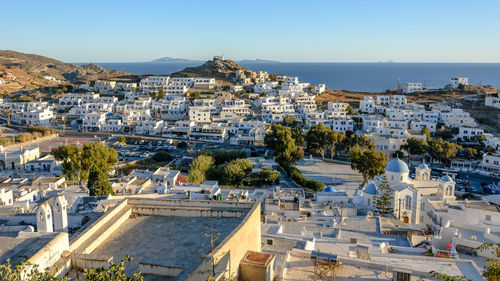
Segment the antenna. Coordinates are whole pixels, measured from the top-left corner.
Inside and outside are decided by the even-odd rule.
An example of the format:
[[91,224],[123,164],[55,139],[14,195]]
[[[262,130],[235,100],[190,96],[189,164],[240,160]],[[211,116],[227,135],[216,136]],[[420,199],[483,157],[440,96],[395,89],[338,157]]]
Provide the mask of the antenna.
[[398,89],[401,89],[401,81],[399,77],[398,76],[397,86],[398,84]]

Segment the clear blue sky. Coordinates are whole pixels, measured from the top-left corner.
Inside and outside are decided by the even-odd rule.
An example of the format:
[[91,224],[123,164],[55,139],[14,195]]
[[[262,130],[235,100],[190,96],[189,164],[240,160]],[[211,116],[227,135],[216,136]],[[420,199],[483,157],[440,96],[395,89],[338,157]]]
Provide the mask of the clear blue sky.
[[3,28],[0,34],[0,48],[39,54],[70,62],[121,62],[146,61],[165,56],[198,59],[206,59],[218,54],[234,59],[267,59],[285,61],[320,62],[366,62],[392,60],[399,62],[500,62],[500,0],[331,0],[320,1],[313,0],[221,1],[195,0],[172,1],[95,1],[91,0],[69,1],[0,1],[0,16]]

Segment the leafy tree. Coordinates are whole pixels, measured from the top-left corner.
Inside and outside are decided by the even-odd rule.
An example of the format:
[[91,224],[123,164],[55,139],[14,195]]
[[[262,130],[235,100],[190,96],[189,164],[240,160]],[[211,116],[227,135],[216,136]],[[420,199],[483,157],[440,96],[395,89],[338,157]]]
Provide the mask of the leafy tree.
[[328,127],[323,126],[320,122],[318,125],[312,126],[308,132],[305,137],[307,146],[306,150],[312,153],[319,152],[322,156],[324,158],[327,148],[335,144],[337,140],[337,135],[335,131]]
[[376,176],[383,174],[385,170],[384,170],[387,160],[387,158],[384,153],[377,151],[373,149],[361,149],[359,145],[356,145],[351,151],[350,160],[351,164],[351,168],[359,172],[363,175],[364,183],[365,183],[370,179]]
[[400,150],[396,150],[398,151],[394,152],[393,157],[402,158],[404,157],[404,153]]
[[432,158],[436,159],[440,161],[445,165],[449,167],[451,165],[451,161],[455,158],[459,149],[461,149],[461,146],[457,144],[451,142],[445,141],[441,138],[439,139],[431,139],[429,142],[429,152]]
[[270,132],[266,134],[264,142],[265,142],[266,146],[275,151],[277,161],[281,163],[294,163],[301,159],[303,155],[303,151],[301,147],[297,146],[290,129],[279,124],[273,124]]
[[119,136],[117,139],[118,142],[124,144],[126,143],[126,139],[125,136]]
[[107,173],[113,165],[118,161],[117,152],[113,149],[102,143],[86,143],[80,148],[75,145],[66,145],[60,146],[52,150],[51,153],[55,158],[57,160],[62,161],[62,170],[65,177],[71,180],[75,180],[81,183],[88,179],[89,174],[91,167],[95,165],[100,170]]
[[165,96],[165,94],[163,90],[163,88],[160,88],[156,96],[156,99],[159,100],[163,100]]
[[192,92],[189,94],[189,98],[192,100],[200,99],[201,98],[201,94],[198,92]]
[[294,127],[291,132],[292,132],[292,137],[295,141],[297,146],[303,147],[304,146],[305,138],[300,128],[298,127]]
[[431,135],[430,129],[426,127],[425,127],[421,129],[421,133],[426,136],[426,140],[428,140],[432,138]]
[[25,260],[12,266],[8,258],[5,264],[0,264],[0,281],[65,281],[70,279],[66,277],[60,278],[52,275],[47,271],[41,272],[36,264],[32,264]]
[[214,160],[212,156],[206,155],[200,155],[193,161],[191,169],[189,173],[189,180],[194,183],[201,183],[205,180],[206,176],[206,172],[214,165]]
[[412,155],[421,155],[425,154],[428,150],[429,146],[426,140],[419,139],[414,137],[408,139],[406,144],[402,145],[401,144],[401,149],[407,151],[408,155],[408,160],[410,161]]
[[132,261],[132,258],[128,256],[124,256],[126,257],[118,263],[111,262],[109,267],[85,268],[84,273],[85,281],[143,281],[140,270],[135,272],[132,277],[125,275],[125,263]]
[[293,116],[292,116],[289,115],[284,117],[282,122],[284,126],[291,127],[292,127],[296,126],[298,122],[296,118]]
[[76,145],[72,144],[73,145],[65,145],[52,149],[51,153],[56,160],[62,161],[61,166],[62,171],[66,178],[72,180],[77,180],[80,184],[84,181],[84,177],[82,174],[83,169],[81,159],[81,150]]
[[111,185],[109,182],[107,174],[99,169],[94,165],[91,169],[89,175],[87,186],[89,190],[89,195],[92,196],[103,196],[113,194],[113,190]]
[[232,184],[238,185],[239,186],[242,182],[245,176],[245,173],[241,166],[234,162],[230,162],[225,166],[224,171],[226,181]]
[[376,194],[373,201],[376,212],[381,215],[388,215],[393,213],[392,203],[393,201],[393,191],[390,187],[388,182],[385,176],[384,176],[380,185],[377,190]]
[[353,115],[357,113],[352,106],[349,105],[346,109],[346,111],[345,109],[347,115]]
[[214,163],[216,165],[220,165],[231,161],[237,159],[242,159],[247,157],[247,153],[243,150],[217,150],[213,151],[206,152],[203,154],[213,157]]

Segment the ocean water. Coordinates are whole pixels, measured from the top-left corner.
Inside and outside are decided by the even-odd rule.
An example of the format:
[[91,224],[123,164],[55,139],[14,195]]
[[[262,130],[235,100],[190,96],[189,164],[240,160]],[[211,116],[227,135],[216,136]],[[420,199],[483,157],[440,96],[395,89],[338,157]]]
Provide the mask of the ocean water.
[[[398,77],[403,86],[405,82],[422,82],[424,88],[442,88],[450,81],[451,77],[458,76],[469,77],[469,82],[474,85],[490,85],[500,88],[500,63],[243,63],[242,66],[255,71],[265,71],[276,74],[283,74],[291,76],[298,76],[300,81],[316,84],[322,83],[326,84],[327,88],[367,92],[379,92],[391,88],[397,88]],[[199,65],[199,63],[96,63],[107,69],[123,70],[139,74],[167,75],[185,68]]]

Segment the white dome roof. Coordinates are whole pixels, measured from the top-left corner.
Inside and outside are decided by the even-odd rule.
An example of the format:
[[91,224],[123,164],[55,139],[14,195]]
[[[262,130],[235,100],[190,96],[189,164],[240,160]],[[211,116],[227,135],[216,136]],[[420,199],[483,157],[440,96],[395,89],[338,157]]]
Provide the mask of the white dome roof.
[[428,165],[427,164],[423,162],[424,163],[419,164],[418,167],[420,169],[429,169]]

